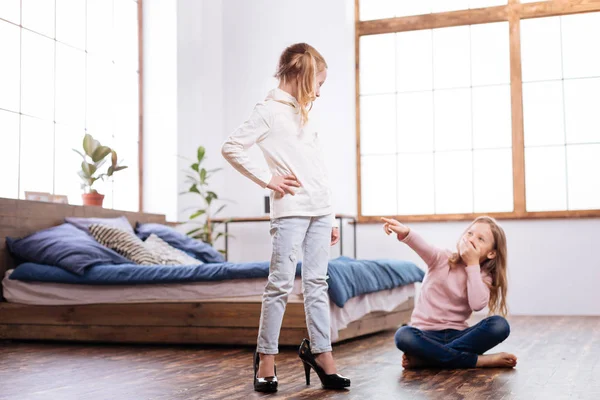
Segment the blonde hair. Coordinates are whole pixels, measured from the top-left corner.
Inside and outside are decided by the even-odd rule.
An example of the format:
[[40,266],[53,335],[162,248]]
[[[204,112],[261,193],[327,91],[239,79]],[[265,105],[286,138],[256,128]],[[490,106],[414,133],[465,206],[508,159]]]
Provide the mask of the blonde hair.
[[296,80],[297,84],[297,90],[296,99],[300,106],[300,110],[303,123],[308,122],[308,113],[312,107],[312,103],[316,98],[315,92],[316,74],[321,71],[327,68],[327,64],[321,54],[313,47],[305,43],[297,43],[286,48],[280,56],[276,74],[275,77],[284,83],[291,81]]
[[[481,270],[489,273],[492,278],[492,283],[489,287],[490,291],[490,298],[488,304],[490,314],[494,314],[498,313],[503,316],[507,315],[508,311],[506,303],[507,289],[507,246],[505,233],[495,219],[487,216],[483,216],[475,219],[467,228],[465,232],[477,223],[485,223],[490,226],[494,241],[494,246],[493,248],[496,252],[496,257],[491,259],[486,259],[481,265]],[[461,258],[458,252],[451,254],[449,261],[451,266],[455,265],[459,262]]]

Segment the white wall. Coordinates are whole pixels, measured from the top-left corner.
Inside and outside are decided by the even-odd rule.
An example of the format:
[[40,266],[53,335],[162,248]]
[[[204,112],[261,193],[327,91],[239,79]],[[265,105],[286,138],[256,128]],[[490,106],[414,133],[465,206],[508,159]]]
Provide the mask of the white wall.
[[[275,83],[272,77],[279,54],[285,46],[298,41],[308,42],[322,52],[329,64],[329,77],[311,116],[319,119],[338,212],[356,214],[356,182],[354,80],[354,4],[352,0],[306,0],[301,3],[290,0],[225,0],[202,2],[201,21],[194,20],[190,14],[186,16],[187,24],[200,23],[202,27],[178,27],[181,49],[181,33],[189,28],[197,36],[184,47],[191,54],[179,55],[179,91],[194,87],[193,93],[179,97],[179,105],[187,110],[183,116],[179,113],[179,135],[182,140],[193,137],[206,144],[216,164],[222,162],[218,154],[220,145],[227,135],[248,116],[253,107]],[[600,219],[587,220],[542,220],[502,221],[509,243],[509,305],[513,314],[563,314],[600,315],[600,291],[595,288],[600,281],[600,262],[595,251],[600,231]],[[228,167],[218,180],[224,184],[218,192],[237,201],[227,209],[230,216],[262,216],[264,191]],[[236,238],[231,240],[230,258],[237,261],[269,259],[270,243],[267,224],[233,225],[231,229]],[[422,264],[411,251],[393,239],[384,235],[379,225],[359,225],[358,230],[358,257],[363,258],[397,258],[410,259]],[[410,224],[437,246],[452,247],[467,222]],[[348,227],[346,238],[347,256],[351,253],[352,238]],[[196,52],[211,49],[203,59],[196,58]],[[189,9],[193,9],[194,1],[188,0]],[[205,116],[198,121],[193,116],[197,114]],[[294,12],[294,18],[287,18],[290,12]],[[207,43],[202,37],[211,37]],[[202,99],[212,99],[206,104]]]

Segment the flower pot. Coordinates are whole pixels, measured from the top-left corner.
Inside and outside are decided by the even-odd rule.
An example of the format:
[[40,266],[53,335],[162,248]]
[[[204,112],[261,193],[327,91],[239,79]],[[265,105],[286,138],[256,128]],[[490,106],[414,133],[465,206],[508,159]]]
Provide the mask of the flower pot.
[[95,192],[91,193],[86,193],[82,194],[83,204],[83,205],[94,206],[99,206],[101,207],[103,203],[104,195]]

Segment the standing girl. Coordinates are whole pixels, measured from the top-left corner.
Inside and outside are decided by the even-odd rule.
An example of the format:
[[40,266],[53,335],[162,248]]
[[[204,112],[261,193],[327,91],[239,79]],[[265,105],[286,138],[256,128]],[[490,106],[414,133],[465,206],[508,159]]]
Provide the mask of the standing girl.
[[[312,103],[320,94],[320,88],[327,78],[327,65],[321,54],[308,44],[299,43],[286,48],[281,55],[275,76],[279,81],[278,88],[271,90],[264,101],[257,104],[248,120],[235,130],[223,146],[222,154],[235,169],[262,187],[271,189],[271,231],[273,249],[268,280],[263,296],[257,348],[254,358],[254,390],[264,392],[275,392],[278,386],[275,365],[280,329],[289,294],[293,289],[298,253],[303,250],[302,280],[306,320],[310,341],[305,339],[300,346],[299,355],[305,367],[306,379],[308,385],[311,367],[317,373],[324,387],[337,389],[350,386],[350,380],[338,374],[332,355],[327,277],[329,247],[339,241],[339,230],[333,227],[334,217],[324,159],[320,150],[318,133],[308,117]],[[250,159],[247,152],[255,143],[261,149],[268,165],[268,171],[258,167]]]
[[[401,327],[395,334],[396,347],[404,352],[402,364],[404,368],[433,367],[455,368],[500,367],[513,368],[518,361],[514,355],[506,353],[482,354],[506,339],[510,332],[509,324],[504,317],[507,313],[506,300],[507,287],[506,264],[507,254],[505,233],[495,220],[489,217],[479,217],[469,226],[460,239],[455,252],[437,249],[425,242],[418,234],[396,220],[383,218],[385,234],[396,233],[398,239],[412,248],[427,263],[428,271],[412,316],[410,326]],[[481,310],[487,305],[491,313],[500,312],[502,316],[494,315],[469,328],[467,322],[473,311]]]

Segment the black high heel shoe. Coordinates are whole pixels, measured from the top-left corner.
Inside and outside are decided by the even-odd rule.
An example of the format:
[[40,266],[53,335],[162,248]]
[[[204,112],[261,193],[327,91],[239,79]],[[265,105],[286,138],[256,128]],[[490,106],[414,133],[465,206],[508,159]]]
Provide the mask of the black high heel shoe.
[[312,353],[310,347],[310,342],[306,339],[304,339],[301,344],[299,350],[299,356],[304,365],[306,380],[306,384],[310,386],[310,371],[311,367],[317,374],[324,389],[342,389],[350,386],[351,380],[339,374],[326,374],[324,370],[316,363],[315,357]]
[[258,392],[276,392],[278,388],[278,382],[276,374],[276,367],[274,367],[275,375],[271,377],[267,377],[261,378],[257,377],[258,367],[259,369],[260,359],[259,355],[256,351],[254,354],[254,390]]

